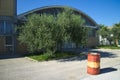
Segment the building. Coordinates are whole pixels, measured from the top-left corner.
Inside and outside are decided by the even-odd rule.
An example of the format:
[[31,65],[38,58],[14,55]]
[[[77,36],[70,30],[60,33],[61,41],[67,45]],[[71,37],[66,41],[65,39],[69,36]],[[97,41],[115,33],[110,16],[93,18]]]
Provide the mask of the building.
[[[26,53],[27,51],[26,45],[22,44],[20,44],[20,43],[17,39],[17,33],[15,31],[15,25],[18,24],[22,23],[26,20],[28,15],[35,13],[40,14],[45,13],[56,14],[63,9],[64,6],[48,6],[35,9],[19,15],[17,17],[17,0],[0,0],[0,54],[9,53]],[[89,47],[93,47],[97,45],[98,43],[98,41],[96,33],[97,28],[97,24],[94,20],[84,13],[82,11],[72,8],[75,13],[81,15],[86,21],[86,25],[91,28],[89,32],[89,34],[87,46]],[[66,42],[63,46],[63,48],[73,48],[75,47],[74,43],[68,42]]]
[[[115,45],[114,37],[113,33],[109,33],[108,31],[109,35],[107,37],[103,37],[103,36],[99,34],[98,37],[99,35],[99,45]],[[107,28],[108,30],[112,30],[113,27],[109,27],[105,27],[105,30]],[[104,30],[104,27],[103,28]],[[102,28],[101,27],[101,29],[102,29]]]
[[[85,25],[90,28],[89,31],[88,39],[87,43],[87,47],[93,47],[97,46],[99,42],[98,41],[98,37],[96,33],[96,32],[98,28],[98,26],[96,22],[91,18],[87,15],[81,11],[74,8],[68,7],[72,9],[75,14],[81,15],[81,16],[85,21],[86,22]],[[47,7],[43,7],[32,10],[19,15],[18,16],[18,21],[20,24],[25,22],[26,20],[27,22],[27,17],[30,15],[35,13],[36,14],[43,14],[43,13],[55,15],[62,11],[64,7],[67,7],[65,6],[45,6]],[[75,48],[75,44],[71,42],[67,41],[69,42],[65,42],[62,48],[65,49],[67,49],[70,48],[68,49]]]
[[15,26],[14,26],[17,20],[16,16],[17,18],[17,14],[16,10],[17,12],[16,7],[16,0],[0,0],[0,54],[3,53],[15,53],[16,48],[15,50],[15,43],[16,45],[15,40],[16,40],[15,37],[16,39],[15,35],[15,31],[14,30]]

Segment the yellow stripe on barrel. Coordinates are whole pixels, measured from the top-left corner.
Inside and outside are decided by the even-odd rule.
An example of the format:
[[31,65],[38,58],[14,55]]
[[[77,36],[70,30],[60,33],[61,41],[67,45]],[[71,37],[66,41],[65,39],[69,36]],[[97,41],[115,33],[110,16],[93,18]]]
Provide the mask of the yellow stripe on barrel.
[[99,68],[100,66],[100,62],[94,62],[88,61],[88,64],[87,65],[92,68]]

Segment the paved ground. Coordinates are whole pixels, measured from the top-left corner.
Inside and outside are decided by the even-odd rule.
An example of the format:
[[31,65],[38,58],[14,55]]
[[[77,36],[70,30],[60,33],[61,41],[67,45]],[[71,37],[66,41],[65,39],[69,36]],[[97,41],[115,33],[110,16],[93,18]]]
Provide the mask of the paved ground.
[[117,65],[111,68],[108,69],[110,70],[106,70],[108,71],[104,74],[101,74],[96,76],[92,76],[92,75],[88,77],[83,78],[82,80],[120,80],[120,65]]
[[30,60],[23,57],[9,57],[2,59],[0,59],[0,80],[103,80],[103,79],[107,80],[112,80],[107,78],[109,77],[110,79],[111,77],[115,79],[111,79],[113,80],[117,80],[120,79],[120,75],[119,77],[120,71],[120,50],[101,49],[94,51],[101,53],[101,74],[100,74],[96,76],[90,75],[86,73],[87,64],[87,60],[84,58],[75,58],[69,59],[57,60],[45,62],[35,62]]

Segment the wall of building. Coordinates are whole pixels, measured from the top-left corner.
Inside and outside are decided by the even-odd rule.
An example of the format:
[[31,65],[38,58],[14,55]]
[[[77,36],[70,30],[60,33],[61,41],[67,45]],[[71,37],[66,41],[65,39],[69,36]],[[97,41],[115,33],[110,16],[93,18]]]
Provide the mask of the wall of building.
[[16,6],[15,8],[16,4],[16,0],[0,0],[0,16],[15,16],[16,14]]
[[94,37],[89,37],[87,41],[87,47],[96,47],[98,44],[98,38]]
[[[16,0],[0,0],[0,27],[3,27],[1,28],[2,32],[0,34],[0,54],[3,53],[12,53],[14,52],[10,52],[14,50],[13,48],[15,47],[14,45],[15,37],[14,39],[15,35],[14,37],[15,33],[14,32],[15,24],[13,24],[17,21],[16,16],[17,15],[16,11],[17,13],[16,8]],[[7,45],[6,42],[6,36],[8,36],[12,37],[12,43],[14,44],[11,45]]]
[[0,54],[3,53],[5,53],[5,47],[4,46],[5,42],[5,38],[3,36],[1,37],[0,35]]

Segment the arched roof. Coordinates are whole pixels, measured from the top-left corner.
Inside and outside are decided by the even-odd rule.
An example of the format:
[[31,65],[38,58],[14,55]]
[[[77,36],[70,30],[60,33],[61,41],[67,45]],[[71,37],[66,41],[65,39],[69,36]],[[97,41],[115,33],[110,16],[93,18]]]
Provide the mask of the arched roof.
[[[67,7],[69,6],[60,6],[56,5],[58,6],[47,6],[34,9],[27,12],[23,13],[19,15],[18,14],[18,19],[22,19],[31,14],[36,13],[40,14],[41,13],[45,13],[49,12],[47,13],[54,12],[56,11],[54,10],[59,10],[65,8],[63,7]],[[86,21],[88,26],[93,26],[94,27],[95,26],[96,28],[97,24],[93,19],[83,12],[77,9],[69,7],[70,8],[73,9],[74,12],[81,15]],[[54,11],[49,11],[52,10]]]

